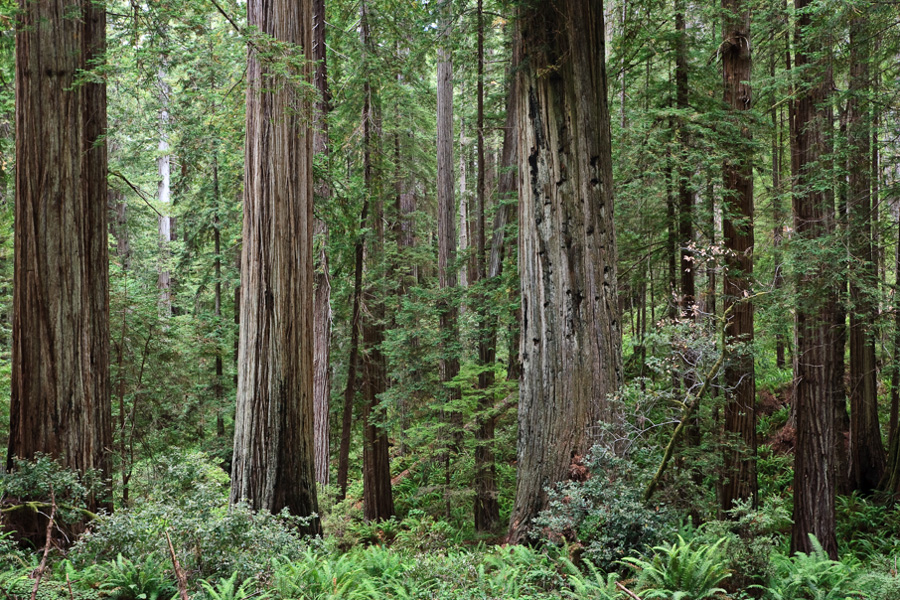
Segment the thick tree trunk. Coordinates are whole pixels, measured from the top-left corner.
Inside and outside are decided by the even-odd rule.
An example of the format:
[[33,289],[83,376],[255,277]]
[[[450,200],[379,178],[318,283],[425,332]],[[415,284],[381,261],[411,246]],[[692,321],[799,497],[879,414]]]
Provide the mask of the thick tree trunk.
[[517,543],[525,540],[533,519],[547,504],[546,488],[566,479],[572,461],[586,454],[599,438],[593,433],[598,422],[615,422],[619,416],[608,398],[622,383],[621,332],[618,311],[615,233],[613,223],[612,171],[604,57],[603,14],[601,2],[557,0],[521,9],[520,19],[518,100],[519,200],[519,261],[522,286],[522,345],[523,373],[520,392],[517,483],[516,498],[510,522],[509,541]]
[[[248,48],[247,89],[247,134],[245,150],[245,188],[242,261],[242,284],[237,399],[231,502],[247,501],[254,509],[278,512],[286,508],[294,515],[309,516],[318,511],[314,466],[313,427],[313,226],[312,107],[304,92],[265,68],[254,44]],[[249,0],[248,24],[280,41],[295,45],[296,52],[312,49],[312,0]],[[301,529],[308,533],[320,533],[321,525],[317,516]],[[312,69],[307,62],[300,75],[312,84]]]
[[870,87],[868,63],[870,42],[866,16],[860,12],[850,23],[850,73],[848,109],[849,239],[851,256],[850,281],[850,444],[850,487],[867,494],[875,490],[884,474],[885,458],[878,417],[877,389],[876,336],[875,321],[877,308],[873,297],[878,284],[876,267],[872,244],[872,208],[870,190],[871,169],[869,103],[866,97]]
[[[330,431],[329,404],[331,389],[330,347],[332,332],[331,289],[327,251],[328,228],[325,222],[315,218],[314,231],[318,246],[315,269],[314,328],[314,433],[316,482],[325,486],[329,483]],[[328,84],[326,64],[326,25],[324,0],[313,0],[313,52],[316,63],[315,82],[318,94],[315,110],[315,118],[313,140],[313,151],[315,155],[329,156],[327,117],[330,107],[330,94]],[[325,207],[331,200],[331,189],[327,177],[315,181],[315,202]]]
[[730,436],[725,451],[725,474],[727,479],[723,488],[722,509],[727,512],[740,500],[750,500],[753,506],[757,505],[756,440],[756,398],[754,360],[751,347],[754,337],[754,304],[748,298],[752,292],[754,233],[753,164],[750,129],[742,114],[751,109],[752,95],[750,83],[752,63],[750,37],[750,11],[744,0],[723,0],[722,5],[725,16],[724,39],[722,46],[725,103],[730,107],[735,129],[741,132],[723,166],[724,195],[723,222],[724,243],[727,250],[724,284],[724,310],[729,312],[726,333],[727,344],[741,344],[731,352],[725,370],[726,397],[725,412],[725,433]]
[[[825,105],[830,89],[830,77],[822,78],[819,72],[819,80],[801,86],[792,107],[792,147],[796,158],[794,206],[794,225],[803,259],[811,264],[798,273],[796,284],[800,300],[796,312],[796,366],[794,400],[797,425],[794,473],[794,502],[791,550],[810,553],[813,549],[808,536],[814,534],[830,557],[837,558],[837,543],[835,533],[835,455],[834,382],[833,373],[835,366],[834,321],[836,294],[831,275],[832,266],[807,250],[831,235],[833,227],[833,204],[817,186],[818,168],[823,152],[826,129],[830,124]],[[807,38],[813,25],[810,13],[805,10],[809,0],[796,0],[798,15],[795,33],[796,66],[804,76],[821,39]]]
[[[10,429],[7,468],[13,468],[13,457],[32,459],[37,452],[51,455],[73,470],[99,469],[105,479],[109,477],[112,436],[109,378],[109,327],[107,195],[106,87],[101,78],[83,77],[105,56],[105,9],[88,0],[48,0],[41,2],[20,2],[16,35],[16,127],[15,220]],[[111,498],[99,496],[89,499],[89,509],[111,508]]]

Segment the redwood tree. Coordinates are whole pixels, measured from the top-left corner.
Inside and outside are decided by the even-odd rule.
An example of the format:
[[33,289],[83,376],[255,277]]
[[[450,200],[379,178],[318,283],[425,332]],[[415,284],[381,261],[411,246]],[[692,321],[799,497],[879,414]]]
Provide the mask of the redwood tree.
[[753,355],[747,347],[754,339],[754,311],[752,302],[745,298],[750,294],[753,269],[753,222],[754,212],[751,137],[749,128],[740,115],[750,110],[752,101],[750,81],[752,63],[750,39],[750,11],[744,0],[723,0],[722,4],[725,15],[724,40],[722,47],[724,98],[734,120],[735,141],[723,166],[723,179],[725,190],[723,217],[724,242],[728,251],[724,283],[724,305],[728,321],[727,342],[739,344],[726,366],[725,379],[728,390],[725,408],[725,432],[732,436],[725,453],[725,475],[727,479],[723,489],[722,506],[725,511],[734,508],[735,501],[750,499],[755,506],[757,501],[756,450],[756,394]]
[[612,171],[604,46],[603,3],[578,0],[556,0],[524,6],[519,10],[518,73],[519,260],[522,302],[522,379],[520,389],[517,488],[509,529],[510,542],[524,541],[533,517],[547,505],[545,488],[565,479],[572,461],[588,452],[595,439],[592,432],[599,421],[613,422],[616,413],[607,396],[616,391],[622,381],[621,332],[618,312],[615,234],[613,224]]
[[[108,478],[112,440],[109,377],[109,325],[107,199],[106,100],[106,85],[100,77],[83,77],[104,58],[106,21],[104,8],[90,0],[48,0],[32,2],[22,0],[16,34],[16,186],[10,435],[7,468],[13,467],[13,457],[32,459],[36,453],[49,454],[74,470],[98,469]],[[91,498],[89,507],[111,506],[105,498]]]
[[[248,47],[244,217],[242,240],[242,278],[237,397],[231,503],[246,500],[254,509],[278,512],[286,507],[293,515],[308,516],[318,511],[314,471],[313,426],[313,239],[312,106],[301,82],[292,80],[292,76],[312,83],[312,65],[299,54],[312,48],[312,0],[249,0],[248,23],[269,38],[257,37]],[[274,54],[289,64],[272,65],[260,55],[265,46],[278,44],[280,50]],[[302,528],[310,534],[322,531],[317,516]]]
[[830,67],[814,57],[823,36],[817,35],[809,0],[796,0],[797,18],[795,34],[796,67],[805,80],[799,83],[791,112],[792,153],[796,172],[793,207],[797,249],[806,266],[797,273],[796,343],[794,407],[797,425],[794,472],[794,500],[791,550],[809,553],[813,550],[808,534],[814,534],[832,559],[838,555],[835,528],[835,420],[834,397],[836,289],[831,277],[832,266],[816,251],[833,230],[833,202],[818,184],[827,130],[831,125],[827,101],[831,86]]

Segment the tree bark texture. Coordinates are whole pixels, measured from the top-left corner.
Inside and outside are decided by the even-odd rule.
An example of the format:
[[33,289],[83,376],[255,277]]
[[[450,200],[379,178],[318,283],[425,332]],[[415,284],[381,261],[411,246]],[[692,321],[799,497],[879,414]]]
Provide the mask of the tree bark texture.
[[[245,184],[242,261],[242,278],[237,397],[231,503],[246,500],[254,509],[278,512],[286,507],[293,515],[308,516],[318,511],[315,481],[313,435],[313,243],[312,105],[300,88],[269,70],[254,43],[248,48],[247,131],[245,150]],[[291,43],[298,53],[312,48],[312,0],[249,0],[248,24],[281,42]],[[311,63],[305,62],[294,75],[312,83]],[[322,530],[317,516],[302,529],[314,535]]]
[[[475,435],[475,481],[474,522],[476,531],[492,531],[499,522],[499,507],[493,447],[495,425],[493,416],[487,414],[494,404],[492,395],[488,392],[494,383],[493,368],[496,358],[496,325],[491,321],[485,292],[481,291],[477,296],[478,346],[478,362],[481,369],[478,378],[478,387],[482,392],[478,408],[481,414],[477,420]],[[486,242],[485,201],[486,191],[484,133],[484,19],[482,0],[477,0],[477,115],[476,120],[477,154],[476,214],[474,231],[476,252],[473,258],[474,264],[472,284],[476,285],[486,278]]]
[[[692,167],[682,164],[678,171],[678,206],[679,210],[678,221],[680,252],[680,264],[681,300],[682,313],[685,318],[691,318],[694,314],[693,306],[695,301],[695,267],[691,247],[693,240],[693,193],[690,187],[690,180]],[[689,111],[689,102],[687,32],[685,23],[684,0],[675,0],[676,56],[675,78],[676,82],[676,106],[681,111]],[[678,146],[685,149],[688,143],[682,116],[677,130]]]
[[521,9],[517,108],[519,171],[519,266],[521,279],[523,372],[520,389],[517,488],[508,537],[514,543],[524,541],[534,516],[547,505],[546,488],[566,479],[572,461],[587,454],[597,437],[593,434],[599,422],[615,422],[617,413],[607,396],[617,391],[622,381],[621,332],[618,310],[615,235],[613,223],[612,171],[604,57],[603,3],[557,0]]
[[[330,431],[329,404],[331,388],[330,350],[332,331],[331,289],[327,250],[328,227],[323,220],[315,217],[314,232],[318,246],[315,269],[314,326],[314,433],[316,481],[323,485],[329,484]],[[315,82],[318,94],[315,110],[315,130],[313,136],[313,154],[329,157],[327,117],[330,107],[330,94],[328,84],[326,62],[326,28],[324,0],[313,0],[313,53],[316,61]],[[327,177],[318,179],[315,183],[315,202],[324,207],[331,201],[331,189]]]
[[723,165],[724,200],[723,215],[724,242],[727,250],[724,283],[724,309],[728,315],[726,343],[740,345],[731,352],[725,370],[725,381],[727,392],[725,408],[725,433],[732,438],[726,441],[725,462],[726,481],[723,489],[722,508],[726,511],[732,509],[738,500],[749,500],[757,506],[756,440],[756,395],[753,353],[750,347],[754,338],[754,305],[750,300],[753,266],[754,234],[753,164],[750,128],[743,115],[751,109],[752,93],[750,82],[752,63],[750,37],[750,11],[744,0],[723,0],[722,5],[725,16],[724,39],[722,50],[725,104],[730,107],[734,129],[741,131]]
[[877,310],[873,295],[879,284],[872,241],[872,206],[870,190],[870,117],[867,96],[870,85],[868,64],[870,43],[866,15],[859,12],[850,23],[850,72],[848,108],[849,240],[851,257],[850,270],[850,424],[849,475],[851,488],[868,494],[876,489],[884,473],[885,457],[878,416],[877,389],[876,335],[875,322]]
[[794,400],[797,425],[794,473],[794,502],[791,550],[809,553],[813,550],[808,535],[814,534],[830,557],[837,558],[837,543],[835,533],[835,423],[833,406],[834,336],[834,320],[836,293],[831,277],[832,266],[810,252],[811,248],[831,234],[833,227],[833,204],[816,185],[824,144],[825,129],[830,126],[826,105],[831,79],[822,76],[822,69],[809,70],[809,66],[823,66],[813,63],[812,55],[821,39],[805,39],[813,23],[807,7],[809,0],[796,0],[798,18],[795,31],[796,67],[803,73],[811,73],[818,78],[800,87],[792,107],[792,150],[796,160],[794,206],[794,226],[802,254],[800,259],[810,262],[809,268],[801,270],[797,275],[796,286],[800,301],[796,313],[796,364]]
[[[460,367],[458,353],[458,309],[452,295],[458,284],[456,269],[457,243],[455,220],[455,205],[453,175],[453,99],[452,60],[448,46],[442,46],[438,51],[437,78],[437,188],[438,210],[438,274],[441,297],[438,308],[441,337],[440,381],[446,385],[458,375]],[[449,415],[453,426],[461,424],[452,405],[461,397],[458,389],[446,389],[445,394],[445,404],[450,406]],[[442,23],[441,44],[447,44],[452,25],[448,16]]]
[[[390,474],[389,443],[386,430],[377,422],[380,397],[386,389],[386,362],[381,350],[384,339],[384,291],[372,282],[365,291],[365,306],[363,324],[363,377],[362,381],[363,399],[363,495],[364,515],[367,520],[387,520],[394,514]],[[367,1],[360,2],[360,32],[363,49],[364,101],[362,120],[364,159],[363,163],[365,191],[373,208],[370,229],[374,235],[371,243],[367,245],[367,273],[373,273],[373,279],[380,279],[380,266],[384,253],[384,220],[382,195],[376,185],[375,168],[376,157],[381,153],[376,146],[381,120],[377,118],[371,75],[367,65],[368,54],[372,52]]]
[[[109,372],[108,224],[107,201],[106,96],[106,84],[82,75],[104,59],[106,22],[104,8],[88,0],[27,2],[21,1],[16,36],[16,184],[10,428],[7,468],[13,467],[13,457],[32,459],[36,453],[48,454],[73,470],[99,469],[104,478],[109,477],[112,436]],[[93,497],[88,508],[112,507],[108,498]]]

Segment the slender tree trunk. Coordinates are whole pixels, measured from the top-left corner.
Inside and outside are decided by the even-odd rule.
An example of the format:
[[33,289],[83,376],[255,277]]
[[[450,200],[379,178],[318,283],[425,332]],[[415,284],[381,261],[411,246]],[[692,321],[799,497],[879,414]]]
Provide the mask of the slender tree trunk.
[[751,108],[752,96],[750,81],[752,68],[749,6],[742,0],[722,0],[722,7],[725,15],[724,38],[722,48],[725,103],[730,107],[735,129],[741,132],[723,166],[724,196],[723,219],[724,240],[727,251],[724,284],[724,311],[729,312],[726,333],[726,343],[741,345],[732,351],[725,369],[726,400],[725,409],[725,433],[730,436],[724,457],[727,480],[723,488],[722,507],[725,512],[732,509],[740,499],[757,506],[756,437],[756,396],[753,352],[750,348],[754,338],[754,304],[748,299],[752,292],[754,234],[753,163],[750,128],[742,114]]
[[872,208],[870,190],[870,111],[867,96],[870,87],[868,63],[870,42],[866,16],[860,12],[850,23],[850,70],[848,114],[849,238],[851,256],[850,279],[850,424],[850,487],[866,494],[876,489],[884,473],[885,457],[878,417],[877,389],[876,336],[875,321],[877,308],[873,297],[878,283],[872,240]]
[[[494,418],[486,414],[494,404],[493,396],[489,392],[494,382],[493,367],[496,357],[496,327],[491,323],[486,297],[482,291],[477,299],[478,341],[478,360],[481,371],[478,377],[478,387],[482,392],[478,408],[481,413],[476,423],[475,476],[476,495],[474,505],[474,521],[476,531],[484,532],[493,530],[499,522],[499,505],[497,494],[493,448],[494,432]],[[476,119],[477,151],[477,168],[474,269],[473,285],[477,285],[486,278],[485,180],[484,115],[484,20],[482,0],[477,0],[477,115]]]
[[[217,158],[213,158],[213,188],[216,213],[214,217],[213,229],[215,258],[214,263],[215,286],[214,305],[214,311],[217,327],[222,316],[221,311],[221,246],[220,231],[221,225],[218,213],[218,209],[220,201],[220,193]],[[216,348],[214,394],[216,401],[216,427],[217,437],[221,439],[225,437],[225,433],[223,409],[224,404],[223,355],[221,346],[217,343]]]
[[[679,213],[678,220],[679,228],[681,296],[682,315],[686,318],[694,317],[693,307],[695,300],[695,269],[691,247],[693,243],[693,193],[690,187],[691,167],[683,166],[677,170],[678,180],[677,184]],[[687,31],[685,23],[684,0],[675,0],[676,56],[676,107],[681,111],[688,111],[689,105]],[[688,143],[685,131],[685,122],[680,122],[678,130],[678,146],[685,150]]]
[[[362,325],[364,350],[363,359],[363,453],[364,515],[367,520],[387,520],[394,514],[390,476],[389,445],[386,430],[377,422],[380,418],[378,407],[381,395],[386,389],[386,364],[381,349],[384,338],[384,291],[372,283],[364,293],[365,315]],[[363,161],[365,192],[373,208],[370,228],[374,235],[367,251],[369,265],[366,272],[374,273],[374,279],[381,279],[380,266],[384,252],[384,221],[381,195],[375,184],[375,171],[376,139],[380,129],[374,102],[374,91],[370,79],[372,74],[368,66],[368,57],[372,50],[369,28],[369,14],[366,0],[360,2],[360,35],[364,54],[362,62],[364,103],[363,112]]]
[[[315,218],[314,231],[318,248],[315,269],[314,326],[314,433],[316,482],[326,486],[329,482],[330,432],[329,404],[331,389],[330,349],[332,332],[331,289],[327,252],[328,226],[323,220]],[[328,84],[326,62],[326,25],[324,0],[313,0],[313,53],[316,61],[315,82],[318,94],[315,110],[313,153],[329,158],[327,115],[330,110],[330,94]],[[330,203],[332,197],[328,176],[315,181],[315,201],[324,207]]]
[[[7,468],[12,469],[14,458],[33,459],[36,453],[48,454],[73,470],[99,469],[105,481],[111,475],[109,453],[113,445],[109,371],[108,220],[107,207],[106,87],[101,78],[83,77],[104,59],[106,12],[89,0],[21,2],[16,31],[16,141],[14,264],[10,428]],[[111,499],[101,494],[88,499],[89,509],[112,508]]]
[[[830,88],[830,77],[822,78],[800,87],[793,107],[792,141],[797,162],[794,201],[794,226],[803,260],[810,262],[809,268],[801,270],[796,281],[799,303],[796,311],[797,343],[795,405],[797,424],[794,473],[794,502],[791,550],[810,553],[812,548],[808,535],[814,534],[830,557],[837,558],[837,543],[835,533],[835,450],[834,385],[835,355],[834,330],[836,294],[831,275],[832,266],[806,250],[826,239],[833,231],[833,204],[816,185],[823,153],[826,128],[830,126],[826,104]],[[822,40],[809,33],[813,25],[811,14],[806,10],[809,0],[797,0],[795,4],[798,14],[795,32],[796,66],[807,78],[813,55]]]
[[171,93],[171,89],[166,80],[165,59],[159,68],[157,74],[157,95],[160,103],[159,118],[159,133],[157,166],[159,178],[157,192],[157,199],[162,213],[158,218],[159,247],[160,249],[158,275],[159,303],[160,314],[165,317],[172,315],[171,277],[169,269],[170,255],[169,244],[173,239],[173,218],[170,214],[171,210],[171,160],[168,133],[170,120],[169,107],[169,97]]
[[612,172],[604,49],[603,3],[574,0],[557,0],[520,8],[518,104],[520,220],[519,247],[523,320],[523,375],[520,390],[517,486],[508,539],[516,544],[525,540],[535,515],[547,506],[546,488],[566,479],[572,461],[586,454],[599,438],[593,432],[598,422],[615,423],[619,413],[608,397],[622,384],[621,333],[617,292],[615,233],[613,223]]
[[[245,149],[245,183],[242,260],[242,283],[237,396],[231,502],[247,501],[252,508],[276,513],[286,508],[296,516],[310,516],[319,511],[315,481],[313,401],[313,216],[312,129],[313,108],[304,91],[270,71],[258,55],[260,50],[252,43],[248,49],[247,86],[247,139]],[[250,0],[248,7],[248,24],[301,52],[312,49],[312,0]],[[317,516],[300,528],[307,533],[321,533],[321,526]],[[311,62],[303,65],[299,75],[312,84]]]
[[[773,290],[777,295],[784,286],[784,280],[782,268],[783,258],[781,248],[784,236],[784,223],[785,217],[783,203],[783,197],[784,191],[782,179],[783,151],[783,122],[780,118],[780,108],[773,107],[771,113],[773,131],[772,140],[772,167],[773,197],[772,201],[774,226],[773,235],[773,255],[775,267],[775,272],[773,284]],[[775,333],[776,341],[776,365],[780,370],[786,366],[784,333],[780,329]],[[770,68],[770,76],[774,78],[775,74],[775,61],[774,56]]]
[[[441,294],[438,306],[441,343],[440,380],[446,386],[458,375],[460,366],[457,347],[459,342],[458,323],[458,310],[454,296],[457,285],[456,263],[457,259],[453,173],[453,97],[452,64],[448,43],[452,25],[448,14],[441,24],[441,46],[438,50],[437,81],[437,186],[438,208],[438,275]],[[451,436],[453,449],[458,450],[460,443],[459,427],[462,421],[454,405],[460,398],[460,389],[447,387],[444,391],[443,405],[453,431]],[[449,484],[449,449],[445,459],[447,484]]]

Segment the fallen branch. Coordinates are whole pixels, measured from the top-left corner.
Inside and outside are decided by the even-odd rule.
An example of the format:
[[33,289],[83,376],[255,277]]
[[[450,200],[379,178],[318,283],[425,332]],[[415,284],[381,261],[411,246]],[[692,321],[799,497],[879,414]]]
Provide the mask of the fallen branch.
[[50,487],[51,505],[51,511],[46,530],[46,538],[44,552],[39,566],[35,574],[36,576],[30,599],[36,600],[39,586],[46,568],[46,564],[52,540],[52,533],[56,511],[55,495],[52,486]]
[[189,600],[187,589],[185,573],[182,569],[178,560],[172,543],[167,529],[165,535],[172,560],[177,581],[179,593],[182,600]]
[[634,600],[641,600],[641,598],[635,593],[627,588],[620,582],[616,580],[616,587],[625,593]]
[[[6,508],[0,509],[0,513],[8,513],[27,508],[37,512],[41,509],[52,508],[55,506],[50,503],[30,501],[20,504],[11,506]],[[93,520],[99,519],[99,515],[96,514],[87,509],[67,504],[57,504],[58,507],[66,510],[70,510],[79,512]]]

